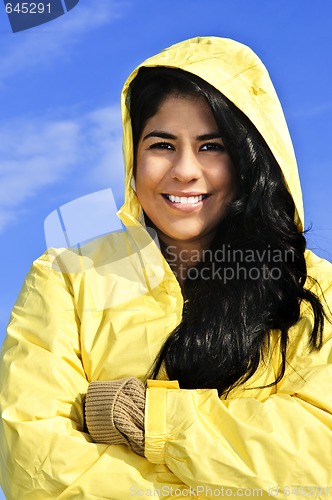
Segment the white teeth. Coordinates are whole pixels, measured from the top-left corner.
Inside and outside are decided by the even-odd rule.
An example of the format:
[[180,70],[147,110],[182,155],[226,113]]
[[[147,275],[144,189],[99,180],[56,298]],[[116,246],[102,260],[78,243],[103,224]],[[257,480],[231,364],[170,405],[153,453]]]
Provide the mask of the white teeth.
[[166,196],[170,201],[174,203],[189,204],[194,204],[199,202],[203,200],[203,195],[186,197],[180,197],[172,195],[168,195],[168,193]]

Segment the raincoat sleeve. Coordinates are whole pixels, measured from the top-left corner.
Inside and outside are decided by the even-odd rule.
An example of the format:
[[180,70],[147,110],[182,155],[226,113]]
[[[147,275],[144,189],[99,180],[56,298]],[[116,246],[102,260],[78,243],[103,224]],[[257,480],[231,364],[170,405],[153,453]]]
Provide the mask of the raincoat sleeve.
[[[42,262],[36,261],[26,280],[13,311],[1,355],[1,391],[0,402],[2,417],[0,423],[1,485],[8,500],[44,500],[49,498],[70,499],[103,499],[120,500],[132,497],[130,492],[142,491],[142,488],[150,488],[155,466],[125,447],[96,444],[84,430],[83,403],[88,384],[80,353],[80,323],[69,281],[65,275],[52,269]],[[159,474],[161,482],[182,483],[164,466],[165,471]]]
[[[303,317],[296,329],[294,344],[290,349],[286,373],[276,392],[263,400],[248,397],[220,400],[216,390],[184,390],[162,386],[162,382],[152,380],[147,392],[146,425],[146,441],[145,456],[154,463],[164,463],[184,482],[194,488],[203,498],[213,491],[222,495],[222,488],[228,488],[236,496],[239,487],[249,490],[252,496],[287,498],[306,496],[329,498],[332,494],[332,339],[331,324],[326,323],[324,345],[321,351],[309,354],[307,349],[299,356],[300,347],[296,347],[297,342],[301,343],[308,327],[308,317]],[[332,291],[332,287],[324,294],[331,305]]]

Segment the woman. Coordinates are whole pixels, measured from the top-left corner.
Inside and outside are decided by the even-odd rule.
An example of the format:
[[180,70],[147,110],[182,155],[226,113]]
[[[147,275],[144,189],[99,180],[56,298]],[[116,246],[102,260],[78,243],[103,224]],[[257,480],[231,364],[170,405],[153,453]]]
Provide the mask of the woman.
[[292,495],[327,497],[332,483],[332,437],[331,361],[332,331],[329,315],[332,275],[331,265],[304,248],[302,200],[295,159],[280,105],[264,66],[249,48],[230,40],[208,37],[185,41],[144,62],[127,80],[122,94],[126,175],[125,202],[119,215],[127,230],[92,241],[79,250],[50,250],[35,262],[14,309],[3,350],[2,373],[2,486],[9,498],[94,498],[125,499],[133,496],[165,498],[204,498],[236,495],[287,498]]

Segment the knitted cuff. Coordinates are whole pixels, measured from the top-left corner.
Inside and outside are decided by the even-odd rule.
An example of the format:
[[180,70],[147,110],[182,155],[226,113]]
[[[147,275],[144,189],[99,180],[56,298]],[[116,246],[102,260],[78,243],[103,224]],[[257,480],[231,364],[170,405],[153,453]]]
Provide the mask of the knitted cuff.
[[144,384],[136,378],[133,377],[126,380],[127,382],[118,393],[114,406],[114,425],[127,439],[132,450],[144,457],[144,422],[145,406],[146,392]]
[[110,444],[124,444],[131,447],[137,453],[144,456],[144,421],[145,399],[145,388],[143,383],[134,377],[111,381],[94,381],[90,383],[87,394],[85,407],[86,421],[89,432],[95,442]]

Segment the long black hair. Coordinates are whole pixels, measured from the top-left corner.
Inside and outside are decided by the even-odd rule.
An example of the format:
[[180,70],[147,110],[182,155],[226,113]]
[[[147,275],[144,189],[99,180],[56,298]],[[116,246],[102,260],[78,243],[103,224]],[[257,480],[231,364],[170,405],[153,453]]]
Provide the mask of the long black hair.
[[[235,166],[237,181],[237,197],[229,205],[212,244],[196,267],[189,269],[184,285],[186,300],[181,323],[169,336],[162,348],[152,369],[152,376],[156,377],[163,364],[169,378],[178,380],[182,388],[216,388],[219,394],[227,396],[231,389],[249,379],[269,352],[272,338],[280,343],[281,363],[274,384],[280,381],[285,371],[289,329],[300,319],[300,303],[305,300],[311,307],[314,322],[307,342],[311,349],[321,349],[325,314],[321,302],[314,293],[303,287],[308,277],[304,254],[306,246],[305,236],[294,223],[295,209],[294,201],[285,184],[281,169],[263,138],[248,118],[228,99],[211,85],[194,75],[179,69],[159,67],[155,68],[141,68],[130,86],[129,101],[135,151],[146,121],[155,114],[165,98],[171,95],[200,97],[206,100],[214,116],[226,148]],[[167,259],[167,248],[163,252]]]

